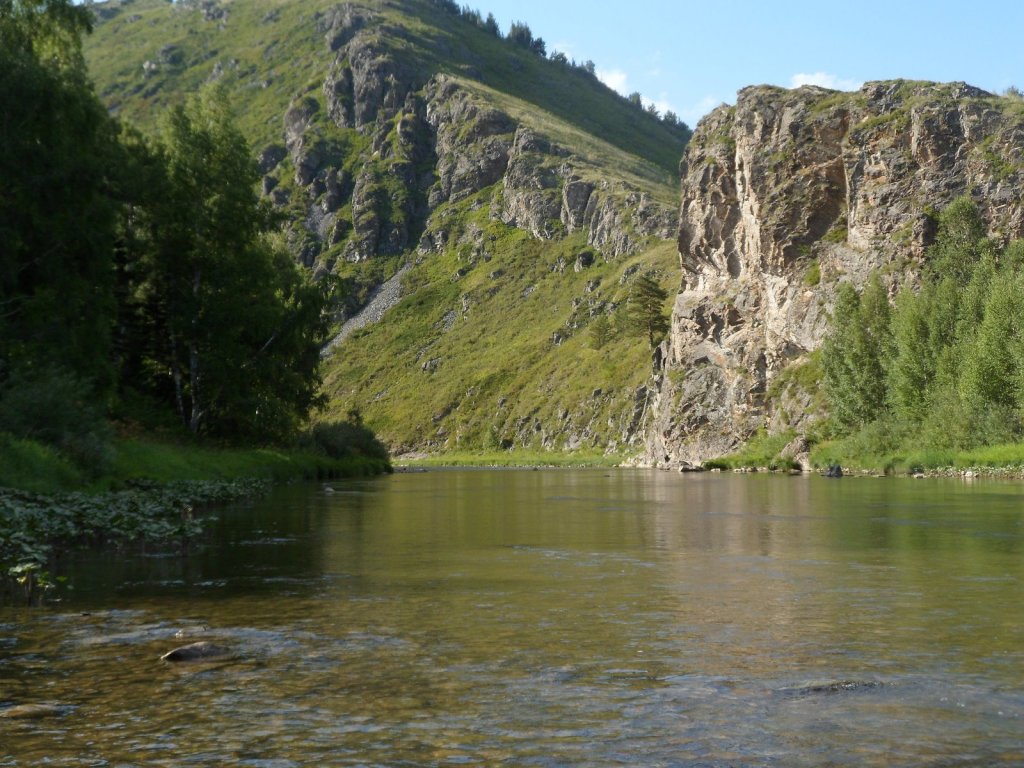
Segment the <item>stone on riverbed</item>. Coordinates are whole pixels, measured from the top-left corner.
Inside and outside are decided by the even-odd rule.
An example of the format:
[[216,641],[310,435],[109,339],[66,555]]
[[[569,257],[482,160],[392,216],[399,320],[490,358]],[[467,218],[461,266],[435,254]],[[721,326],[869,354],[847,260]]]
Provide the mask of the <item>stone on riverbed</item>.
[[208,641],[200,641],[176,648],[160,657],[162,661],[173,662],[187,662],[210,661],[222,659],[231,655],[230,649]]
[[69,711],[69,707],[55,704],[23,704],[6,708],[0,711],[0,719],[38,719],[63,716]]

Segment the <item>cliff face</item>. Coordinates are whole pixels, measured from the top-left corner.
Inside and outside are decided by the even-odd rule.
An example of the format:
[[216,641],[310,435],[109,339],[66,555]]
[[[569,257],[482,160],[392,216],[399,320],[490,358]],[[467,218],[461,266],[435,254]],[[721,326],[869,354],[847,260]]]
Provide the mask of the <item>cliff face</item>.
[[840,93],[812,87],[789,90],[756,86],[739,92],[736,107],[720,107],[700,123],[683,159],[679,247],[683,279],[673,310],[670,336],[657,354],[657,393],[645,457],[653,465],[686,466],[729,452],[762,427],[774,432],[805,427],[815,394],[790,386],[781,374],[788,366],[799,365],[822,343],[837,282],[847,279],[860,286],[877,269],[893,287],[914,276],[934,233],[929,213],[968,193],[976,201],[994,238],[1011,239],[1024,235],[1024,204],[1019,193],[1024,171],[1024,103],[994,96],[964,84],[871,82],[855,93]]
[[[334,271],[339,258],[352,263],[401,254],[418,245],[421,253],[445,247],[431,229],[430,214],[441,204],[456,203],[491,186],[500,185],[502,194],[491,209],[494,219],[548,241],[582,229],[589,243],[610,258],[637,253],[648,237],[673,238],[677,224],[676,211],[623,181],[589,182],[579,171],[574,153],[525,122],[490,104],[484,90],[468,79],[431,73],[393,42],[409,35],[371,10],[352,4],[341,4],[312,19],[331,59],[320,95],[297,96],[284,116],[284,153],[273,144],[263,151],[269,159],[264,187],[278,207],[293,209],[297,204],[306,207],[304,228],[292,236],[301,262],[320,271]],[[368,149],[357,162],[326,135],[334,129],[354,129],[370,139]],[[295,190],[291,194],[282,187],[279,161],[290,160]]]

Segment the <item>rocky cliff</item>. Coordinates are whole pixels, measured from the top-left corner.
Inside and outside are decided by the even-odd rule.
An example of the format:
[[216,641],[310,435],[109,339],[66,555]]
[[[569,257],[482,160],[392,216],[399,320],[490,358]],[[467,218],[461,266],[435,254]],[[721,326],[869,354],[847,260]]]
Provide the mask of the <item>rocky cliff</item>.
[[1024,104],[1017,98],[997,97],[966,85],[889,81],[868,83],[857,93],[842,93],[809,86],[793,90],[756,86],[740,91],[735,107],[720,107],[699,124],[682,163],[682,198],[679,234],[682,286],[674,305],[670,335],[658,352],[653,423],[647,438],[646,460],[655,466],[688,466],[731,451],[760,429],[801,431],[816,416],[813,378],[793,375],[822,341],[838,281],[862,285],[874,269],[893,287],[914,276],[934,235],[933,212],[966,193],[979,205],[992,236],[1006,241],[1024,235],[1024,202],[1019,194],[1024,176]]
[[[366,8],[343,3],[313,20],[333,58],[319,95],[297,95],[284,117],[284,154],[271,144],[262,155],[290,162],[296,197],[283,194],[277,164],[269,165],[264,187],[281,208],[302,202],[307,208],[303,229],[295,231],[302,261],[321,270],[333,271],[339,258],[355,263],[381,255],[400,255],[416,245],[421,253],[443,250],[452,235],[429,219],[440,205],[457,203],[496,184],[501,191],[492,204],[492,218],[548,241],[578,230],[586,231],[588,243],[610,258],[638,253],[649,237],[672,238],[677,225],[676,210],[626,181],[599,179],[592,162],[534,127],[529,119],[516,118],[496,106],[484,85],[450,74],[430,73],[388,41],[402,38],[405,33]],[[331,129],[354,129],[369,139],[364,155],[353,162],[352,153],[332,149]],[[325,131],[323,115],[334,124]]]

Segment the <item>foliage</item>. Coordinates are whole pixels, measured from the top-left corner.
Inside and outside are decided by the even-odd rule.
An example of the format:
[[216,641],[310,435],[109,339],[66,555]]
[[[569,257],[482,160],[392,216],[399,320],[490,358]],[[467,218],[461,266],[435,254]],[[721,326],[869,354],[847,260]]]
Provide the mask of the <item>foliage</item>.
[[588,328],[590,347],[595,350],[601,350],[607,345],[611,338],[614,330],[611,322],[606,314],[602,313],[592,320]]
[[1020,257],[1024,245],[1016,243],[1001,249],[986,237],[985,225],[971,200],[960,198],[939,214],[937,240],[930,248],[919,291],[904,286],[891,309],[876,275],[860,297],[850,286],[840,286],[830,333],[821,351],[830,411],[843,439],[829,449],[848,456],[899,456],[912,443],[942,450],[967,451],[983,445],[1007,444],[1024,436],[1024,330],[1019,310],[1024,302],[1024,278]]
[[345,421],[322,422],[313,426],[308,435],[307,442],[316,449],[322,451],[331,458],[341,458],[349,456],[363,456],[379,460],[386,463],[390,460],[386,446],[378,440],[372,431],[363,424],[361,415],[357,409],[351,409]]
[[[92,10],[63,0],[0,0],[0,96],[6,106],[0,121],[0,177],[5,181],[0,205],[0,423],[5,452],[18,462],[6,475],[23,482],[22,467],[51,465],[43,446],[56,450],[86,476],[106,475],[114,458],[105,413],[118,396],[141,396],[176,412],[193,432],[235,439],[288,442],[320,402],[320,343],[325,340],[338,282],[309,280],[271,236],[279,221],[257,195],[258,169],[221,93],[212,89],[167,113],[160,142],[113,122],[93,92],[81,53],[81,35],[91,30]],[[52,474],[63,484],[66,466]]]
[[786,446],[795,436],[795,432],[789,431],[769,436],[765,431],[761,431],[750,439],[738,452],[705,462],[705,467],[709,469],[729,469],[766,468],[770,470],[791,469],[801,469],[792,458],[783,458],[779,455]]
[[129,546],[169,546],[183,548],[202,532],[202,520],[195,515],[198,508],[261,492],[266,484],[259,481],[235,481],[216,483],[180,483],[158,486],[141,486],[135,489],[96,495],[76,494],[40,495],[0,488],[0,517],[5,523],[0,529],[0,600],[18,598],[35,605],[53,584],[50,574],[55,554],[74,546],[90,546],[122,549]]
[[81,469],[97,474],[108,467],[111,457],[111,431],[102,411],[95,401],[89,383],[70,372],[49,366],[38,368],[27,368],[15,370],[0,388],[0,432],[5,432],[17,439],[36,441],[56,449]]
[[313,285],[300,275],[290,258],[270,244],[266,236],[274,223],[270,211],[259,201],[254,188],[259,175],[247,144],[234,125],[224,98],[210,89],[185,106],[170,111],[159,153],[166,161],[166,175],[158,185],[159,199],[149,199],[149,231],[142,234],[153,246],[139,258],[139,276],[131,294],[146,297],[136,308],[147,336],[135,342],[144,350],[140,367],[158,372],[150,385],[168,393],[183,422],[193,432],[275,440],[292,433],[317,404],[319,348],[327,333],[329,284]]
[[772,471],[783,469],[801,469],[800,465],[791,457],[783,458],[779,456],[784,448],[797,435],[791,429],[771,435],[762,429],[749,440],[745,442],[739,451],[704,463],[707,469],[768,469]]
[[669,328],[669,318],[664,306],[669,293],[648,273],[637,277],[630,287],[623,317],[623,324],[626,331],[639,335],[646,334],[652,351],[658,346]]
[[91,89],[79,51],[78,35],[89,27],[90,12],[65,0],[6,0],[0,3],[0,101],[4,106],[0,119],[0,177],[3,181],[0,214],[0,379],[15,365],[58,363],[95,382],[103,390],[111,384],[110,331],[114,313],[112,252],[115,208],[108,194],[109,180],[115,169],[112,122]]

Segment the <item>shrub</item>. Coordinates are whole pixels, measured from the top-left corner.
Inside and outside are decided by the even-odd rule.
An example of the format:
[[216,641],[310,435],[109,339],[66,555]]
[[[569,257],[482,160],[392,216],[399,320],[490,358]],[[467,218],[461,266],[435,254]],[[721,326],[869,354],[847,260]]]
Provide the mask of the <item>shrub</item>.
[[361,456],[389,461],[389,453],[387,448],[368,427],[363,424],[361,414],[354,409],[349,411],[347,420],[318,423],[308,432],[308,439],[313,447],[336,459],[351,456]]
[[110,429],[102,410],[96,402],[89,382],[70,372],[53,366],[31,367],[13,371],[0,390],[0,430],[18,439],[35,441],[55,448],[82,469],[97,475],[108,468],[113,458]]

